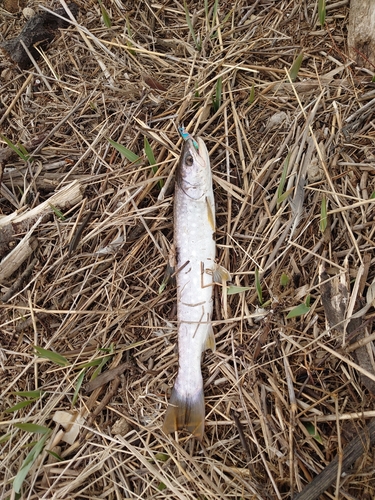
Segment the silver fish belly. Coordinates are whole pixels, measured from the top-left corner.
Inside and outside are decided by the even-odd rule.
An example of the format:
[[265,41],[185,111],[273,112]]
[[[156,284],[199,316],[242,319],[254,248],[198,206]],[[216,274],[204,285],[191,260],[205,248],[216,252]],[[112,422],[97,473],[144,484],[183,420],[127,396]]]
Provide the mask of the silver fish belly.
[[166,433],[185,428],[199,439],[203,438],[205,413],[204,404],[203,382],[201,370],[201,362],[202,352],[208,348],[214,350],[215,344],[211,322],[213,303],[212,296],[213,292],[212,273],[206,272],[214,269],[215,251],[214,233],[215,229],[215,212],[210,163],[207,149],[202,139],[194,140],[190,138],[184,144],[177,170],[174,209],[174,241],[176,253],[177,309],[179,366],[178,373],[166,413],[163,429]]

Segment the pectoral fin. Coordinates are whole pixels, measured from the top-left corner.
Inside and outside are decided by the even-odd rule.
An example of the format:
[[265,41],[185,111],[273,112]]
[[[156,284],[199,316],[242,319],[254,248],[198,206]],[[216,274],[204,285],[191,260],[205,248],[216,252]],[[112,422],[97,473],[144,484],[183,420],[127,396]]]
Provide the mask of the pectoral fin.
[[210,349],[211,350],[214,352],[216,349],[216,344],[213,329],[211,323],[209,326],[207,335],[204,346],[204,350]]
[[215,264],[212,273],[213,278],[213,282],[219,284],[223,284],[223,282],[231,281],[231,276],[229,272],[222,266],[218,264]]
[[202,440],[204,432],[204,425],[205,413],[203,387],[201,391],[200,391],[193,397],[185,395],[180,395],[175,388],[172,391],[170,401],[166,411],[165,419],[163,425],[162,430],[167,434],[178,430],[185,429],[194,435],[197,439]]
[[215,220],[214,213],[211,206],[208,198],[206,197],[205,201],[206,201],[207,212],[207,216],[208,220],[213,232],[215,232],[216,228],[215,227]]

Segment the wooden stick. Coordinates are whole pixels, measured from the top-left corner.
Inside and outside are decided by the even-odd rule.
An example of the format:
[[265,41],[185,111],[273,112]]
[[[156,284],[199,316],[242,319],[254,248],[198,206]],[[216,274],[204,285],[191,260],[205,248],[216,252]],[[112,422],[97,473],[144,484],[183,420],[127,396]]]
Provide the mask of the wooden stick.
[[[369,448],[375,444],[375,419],[372,419],[360,434],[355,438],[344,448],[341,466],[341,473],[346,472],[358,458],[366,452]],[[300,493],[293,497],[293,500],[315,500],[335,482],[339,465],[339,456],[337,455],[328,466],[325,467],[322,472],[315,477]]]

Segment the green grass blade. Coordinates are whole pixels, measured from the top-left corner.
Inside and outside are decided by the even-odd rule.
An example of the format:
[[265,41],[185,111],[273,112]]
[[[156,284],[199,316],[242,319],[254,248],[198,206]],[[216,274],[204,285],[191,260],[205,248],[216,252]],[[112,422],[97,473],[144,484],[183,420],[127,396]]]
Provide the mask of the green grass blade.
[[86,369],[95,366],[99,366],[101,363],[101,358],[100,358],[80,364],[76,365],[76,369]]
[[231,285],[227,287],[227,295],[232,295],[240,293],[251,289],[251,287],[244,287],[232,285]]
[[0,444],[6,443],[10,439],[12,435],[11,433],[9,433],[2,435],[0,438]]
[[35,391],[19,391],[13,392],[10,394],[21,396],[21,397],[32,398],[38,399],[39,398],[45,394],[45,391],[37,390]]
[[323,195],[321,205],[321,215],[319,228],[320,228],[321,233],[324,233],[327,227],[327,202],[326,197],[327,196]]
[[107,356],[103,358],[101,362],[98,366],[94,371],[90,379],[90,380],[94,380],[102,371],[103,368],[106,363],[111,360],[112,356]]
[[31,399],[33,400],[28,400],[22,401],[18,403],[12,407],[5,410],[5,413],[12,413],[17,411],[31,404],[35,403],[36,399]]
[[162,462],[166,462],[170,457],[168,454],[160,452],[161,453],[156,453],[154,457],[156,461],[157,460]]
[[13,144],[11,140],[2,135],[0,135],[1,139],[5,141],[8,146],[25,162],[29,161],[30,157],[24,146],[17,146]]
[[49,204],[51,209],[52,209],[55,214],[60,220],[65,221],[66,219],[64,215],[58,208],[51,204]]
[[86,370],[83,369],[78,376],[75,390],[72,401],[72,406],[74,407],[77,401],[79,392],[80,390],[85,376]]
[[289,319],[301,316],[308,313],[310,309],[311,308],[304,303],[302,303],[294,308],[288,313],[287,318],[288,319]]
[[[156,160],[153,151],[149,142],[146,136],[144,138],[144,147],[146,156],[154,174],[156,174],[158,170],[158,168],[156,165]],[[159,184],[160,189],[164,186],[163,180],[159,180],[158,184]]]
[[259,272],[258,268],[255,268],[255,285],[260,305],[262,305],[263,304],[262,289],[259,276]]
[[197,50],[200,50],[200,46],[199,46],[198,42],[190,16],[186,1],[184,1],[184,8],[186,17],[186,21],[190,32],[194,42],[195,46]]
[[[149,162],[150,166],[154,166],[156,164],[156,160],[151,147],[147,138],[148,137],[144,137],[144,145],[145,153]],[[153,172],[156,173],[158,169],[157,167],[153,167]]]
[[26,157],[28,161],[30,159],[30,155],[26,149],[22,144],[19,144],[18,147],[20,151],[21,151],[24,156],[25,159]]
[[302,51],[297,57],[293,63],[289,71],[290,78],[293,82],[297,78],[303,59],[304,54]]
[[124,146],[116,142],[111,139],[108,139],[109,141],[121,155],[130,161],[130,162],[134,163],[140,160],[140,157]]
[[212,29],[214,28],[216,24],[216,20],[218,9],[218,0],[215,0],[214,7],[213,5],[212,20]]
[[322,27],[323,25],[324,27],[326,16],[326,4],[325,0],[319,0],[318,3],[318,9],[319,21]]
[[287,286],[289,283],[289,278],[287,274],[283,272],[280,279],[280,285],[283,287]]
[[104,350],[111,353],[109,355],[102,358],[100,363],[92,375],[90,380],[94,380],[101,372],[106,363],[111,360],[115,351],[114,344],[111,344],[110,349],[106,349]]
[[284,162],[284,164],[282,174],[278,188],[277,193],[277,203],[278,205],[286,198],[282,198],[284,190],[287,175],[291,154],[290,152],[289,152]]
[[204,0],[204,6],[205,16],[208,24],[208,15],[209,13],[208,0]]
[[292,194],[294,190],[294,187],[292,187],[289,189],[278,198],[277,202],[280,204]]
[[46,441],[48,437],[48,434],[45,434],[34,446],[25,459],[13,482],[13,488],[16,494],[20,493],[22,485],[28,473],[32,467],[35,461],[42,451]]
[[47,427],[35,424],[29,423],[14,423],[13,426],[22,430],[33,433],[46,434],[52,432],[50,431],[52,430]]
[[50,450],[46,450],[46,452],[52,456],[58,461],[60,462],[64,460],[65,459],[61,457],[61,456],[54,452]]
[[38,356],[44,358],[48,359],[54,363],[60,366],[67,366],[69,365],[69,361],[63,356],[55,352],[48,350],[42,348],[38,346],[34,346],[34,348]]
[[216,84],[215,95],[213,102],[213,106],[214,112],[217,112],[221,105],[222,101],[222,77],[219,77]]
[[[130,24],[128,15],[126,18],[126,23],[128,35],[131,40],[132,37],[132,33]],[[127,42],[126,42],[129,49],[130,54],[134,56],[137,54],[135,50],[133,50],[134,45],[129,41],[127,39]]]
[[319,444],[323,444],[323,443],[322,439],[317,431],[316,427],[310,422],[304,422],[303,424],[307,430],[310,436],[312,436]]
[[101,0],[98,0],[98,2],[100,6],[101,11],[104,24],[107,28],[111,28],[112,25],[111,22],[110,18]]

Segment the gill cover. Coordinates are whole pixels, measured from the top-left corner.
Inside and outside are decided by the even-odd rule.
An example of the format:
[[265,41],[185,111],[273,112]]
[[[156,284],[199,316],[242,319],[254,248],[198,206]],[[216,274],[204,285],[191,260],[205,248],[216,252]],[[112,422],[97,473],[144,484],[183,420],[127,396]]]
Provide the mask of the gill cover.
[[191,138],[188,138],[184,144],[177,169],[176,178],[177,183],[180,189],[182,189],[186,195],[193,199],[198,200],[204,196],[208,188],[212,184],[212,180],[208,152],[204,142],[201,138],[198,138],[196,142],[198,149],[194,145],[195,141]]

